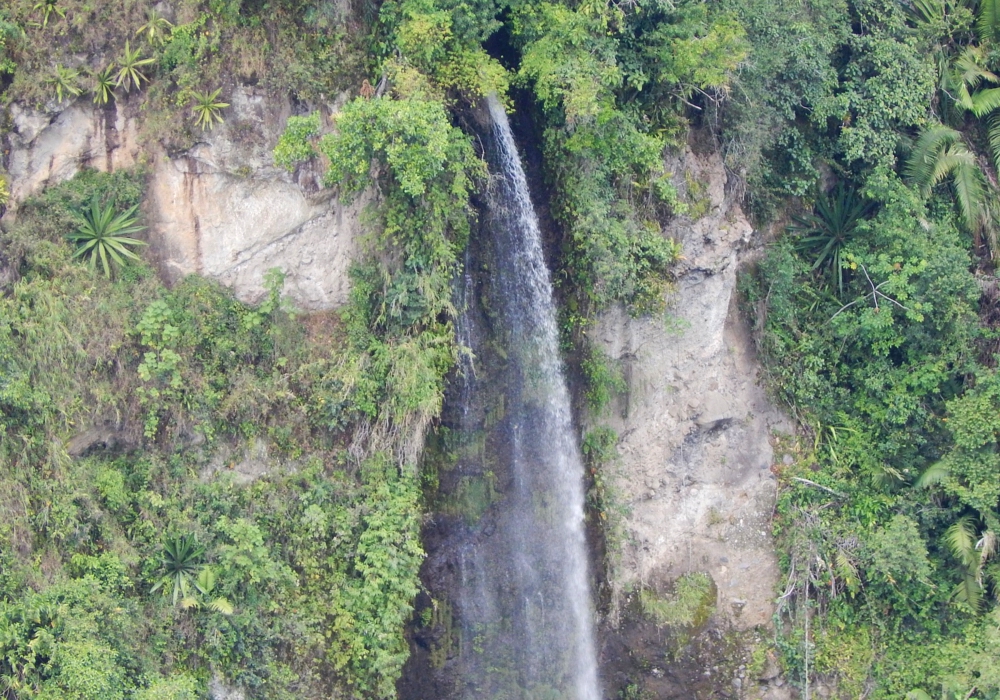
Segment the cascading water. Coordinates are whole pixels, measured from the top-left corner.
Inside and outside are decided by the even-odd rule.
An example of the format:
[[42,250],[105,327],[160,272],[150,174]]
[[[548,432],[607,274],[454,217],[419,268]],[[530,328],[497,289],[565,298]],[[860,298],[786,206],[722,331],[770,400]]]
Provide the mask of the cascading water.
[[425,622],[414,633],[414,653],[400,695],[409,700],[600,700],[584,521],[584,470],[572,423],[570,402],[558,346],[558,333],[550,276],[545,263],[538,221],[506,113],[495,97],[488,98],[489,119],[481,134],[491,175],[483,219],[466,260],[465,274],[456,284],[456,307],[464,310],[457,324],[458,341],[473,350],[474,360],[464,356],[446,402],[440,463],[436,512],[424,535],[429,557],[422,574],[429,593],[423,604]]
[[495,96],[487,98],[493,129],[490,159],[494,172],[489,195],[491,227],[496,247],[494,285],[499,294],[521,384],[517,402],[507,409],[514,423],[512,440],[514,489],[510,496],[509,536],[512,546],[511,572],[513,588],[522,598],[521,621],[523,671],[529,684],[539,686],[559,681],[556,690],[581,700],[597,700],[599,696],[584,524],[583,464],[572,425],[569,395],[559,352],[557,323],[550,277],[543,253],[538,220],[531,201],[527,183],[505,110]]

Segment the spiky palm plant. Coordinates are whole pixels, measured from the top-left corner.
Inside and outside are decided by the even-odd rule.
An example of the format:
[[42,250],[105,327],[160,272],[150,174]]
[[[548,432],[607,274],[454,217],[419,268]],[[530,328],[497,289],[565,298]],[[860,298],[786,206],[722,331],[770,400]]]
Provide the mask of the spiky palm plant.
[[140,49],[131,50],[129,40],[126,40],[126,44],[123,55],[117,59],[119,70],[117,78],[116,85],[124,87],[127,94],[130,90],[130,86],[134,86],[138,90],[141,86],[141,81],[149,79],[138,69],[142,66],[153,63],[153,58],[147,58],[144,59],[140,57]]
[[196,125],[201,126],[202,130],[212,130],[215,122],[221,123],[224,121],[221,115],[221,110],[229,106],[229,103],[222,102],[218,100],[221,90],[221,88],[210,93],[206,92],[205,93],[195,92],[193,96],[196,101],[192,108],[194,113]]
[[960,132],[942,124],[936,124],[929,127],[920,135],[907,160],[904,171],[905,177],[927,197],[937,185],[950,177],[962,224],[978,239],[984,234],[994,255],[998,252],[996,227],[993,221],[994,217],[987,203],[985,180],[974,155],[966,145]]
[[47,23],[53,14],[57,15],[61,18],[65,18],[65,11],[57,5],[56,0],[41,0],[32,7],[32,12],[39,12],[42,16],[42,20],[39,24],[43,29],[47,27]]
[[139,256],[129,247],[147,245],[143,242],[126,235],[143,230],[144,226],[136,225],[136,205],[117,215],[113,206],[101,207],[96,195],[92,200],[89,208],[79,212],[81,224],[77,231],[68,235],[68,239],[80,245],[72,257],[89,256],[91,267],[95,269],[99,259],[106,277],[111,277],[111,269],[109,261],[122,266],[127,258],[139,261]]
[[794,224],[788,227],[789,232],[797,235],[796,248],[813,259],[812,271],[827,269],[831,283],[836,285],[839,294],[843,294],[844,276],[841,258],[844,247],[853,237],[858,224],[870,210],[870,206],[855,191],[847,189],[841,183],[833,194],[820,197],[811,213],[794,217]]
[[165,593],[169,590],[172,595],[172,601],[175,606],[179,600],[185,600],[190,597],[189,590],[193,586],[195,577],[200,567],[205,548],[191,535],[169,538],[162,544],[161,565],[162,576],[152,588],[151,593],[163,588]]
[[63,67],[61,64],[56,66],[52,75],[46,79],[46,83],[52,85],[56,92],[57,100],[61,103],[65,98],[70,96],[75,97],[81,94],[82,90],[79,86],[80,73],[77,69]]
[[136,36],[145,35],[148,43],[152,45],[164,44],[167,32],[173,25],[154,8],[149,8],[146,12],[147,22],[136,31]]
[[94,97],[93,102],[99,105],[104,105],[108,103],[114,95],[113,91],[115,86],[114,64],[112,63],[102,70],[93,72],[92,75],[94,81],[93,90]]

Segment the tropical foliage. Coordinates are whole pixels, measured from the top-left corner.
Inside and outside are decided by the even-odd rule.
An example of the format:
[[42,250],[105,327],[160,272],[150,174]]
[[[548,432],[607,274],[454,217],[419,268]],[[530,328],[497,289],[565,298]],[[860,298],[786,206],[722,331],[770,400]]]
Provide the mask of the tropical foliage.
[[124,265],[127,259],[139,261],[139,256],[130,248],[147,244],[128,235],[141,231],[146,227],[138,225],[136,216],[137,204],[120,214],[110,205],[102,207],[96,195],[90,203],[90,207],[79,212],[80,226],[66,237],[78,245],[73,257],[88,257],[92,268],[96,268],[99,261],[106,277],[111,277],[111,263],[119,266]]
[[229,103],[221,102],[219,96],[221,92],[221,87],[212,92],[196,92],[193,94],[194,104],[192,108],[195,118],[195,124],[205,130],[209,130],[213,129],[215,123],[223,123],[223,118],[221,114],[221,110],[229,106]]

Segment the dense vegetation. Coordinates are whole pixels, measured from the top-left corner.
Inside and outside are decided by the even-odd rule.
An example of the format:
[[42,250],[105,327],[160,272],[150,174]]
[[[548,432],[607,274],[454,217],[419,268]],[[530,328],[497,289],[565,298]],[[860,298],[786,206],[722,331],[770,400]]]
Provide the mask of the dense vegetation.
[[[698,215],[696,184],[664,169],[664,152],[684,145],[692,126],[719,148],[755,219],[775,234],[762,260],[742,281],[742,298],[755,326],[770,388],[802,424],[803,436],[788,440],[776,524],[787,579],[775,639],[791,679],[804,687],[817,675],[835,678],[844,697],[999,697],[1000,483],[997,283],[993,271],[1000,224],[1000,5],[986,0],[782,0],[642,2],[483,0],[401,0],[354,13],[345,5],[304,0],[87,3],[80,0],[14,0],[0,8],[0,87],[3,102],[58,106],[76,100],[136,109],[146,143],[177,151],[226,117],[228,95],[238,83],[293,97],[297,111],[274,150],[275,162],[291,171],[312,160],[343,199],[377,186],[368,251],[354,268],[351,302],[338,314],[302,316],[285,307],[277,273],[262,304],[250,307],[199,277],[166,289],[141,259],[142,173],[84,174],[25,203],[0,240],[0,417],[0,693],[9,698],[201,698],[212,676],[241,685],[255,697],[390,697],[407,652],[402,632],[418,587],[422,440],[441,408],[445,379],[457,359],[451,286],[475,220],[474,195],[487,173],[466,125],[468,109],[490,91],[533,110],[559,247],[558,271],[565,337],[586,380],[589,409],[598,414],[622,379],[585,337],[595,314],[616,303],[637,315],[662,312],[679,247],[662,232],[673,217]],[[613,453],[615,435],[598,427],[583,444],[594,467]],[[330,122],[319,108],[345,89],[352,97]],[[608,508],[598,470],[592,506]],[[6,206],[8,182],[0,167],[0,212]]]
[[[785,448],[798,459],[781,474],[786,485],[779,499],[777,529],[787,576],[779,640],[791,673],[805,686],[810,674],[835,676],[843,696],[994,698],[1000,691],[996,645],[1000,482],[997,477],[995,257],[997,179],[993,109],[1000,24],[995,3],[931,2],[814,3],[795,31],[810,36],[815,52],[801,59],[798,70],[823,78],[807,84],[781,80],[785,119],[772,128],[780,135],[749,182],[751,200],[764,211],[779,205],[783,196],[802,196],[801,206],[744,285],[746,307],[755,321],[771,388],[790,408],[807,434]],[[747,8],[748,35],[753,42],[775,42],[774,28]],[[787,49],[782,39],[757,53],[766,64]],[[774,80],[750,70],[753,81]]]

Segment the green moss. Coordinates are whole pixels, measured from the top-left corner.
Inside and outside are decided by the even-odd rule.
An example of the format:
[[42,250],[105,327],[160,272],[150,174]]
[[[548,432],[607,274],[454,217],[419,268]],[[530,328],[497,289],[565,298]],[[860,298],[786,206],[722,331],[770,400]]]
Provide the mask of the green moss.
[[681,576],[673,584],[669,593],[659,594],[649,589],[643,589],[639,595],[640,605],[644,613],[658,624],[665,626],[696,629],[704,625],[715,610],[715,605],[717,590],[714,582],[708,574],[700,572],[693,572]]

